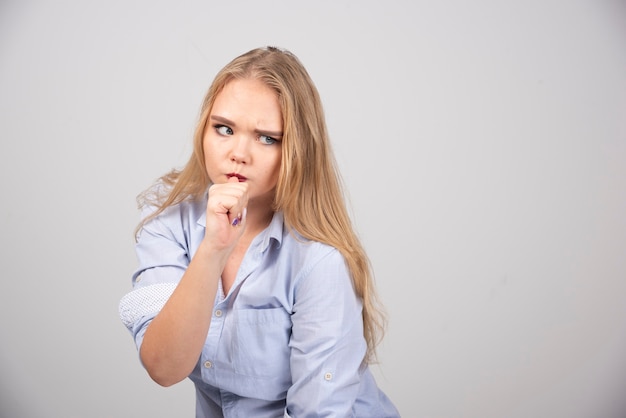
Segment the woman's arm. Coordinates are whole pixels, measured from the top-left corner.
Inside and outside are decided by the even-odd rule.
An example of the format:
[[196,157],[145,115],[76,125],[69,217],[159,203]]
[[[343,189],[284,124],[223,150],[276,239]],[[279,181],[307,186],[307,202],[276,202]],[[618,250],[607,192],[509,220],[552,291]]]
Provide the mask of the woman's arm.
[[146,330],[140,350],[140,356],[144,366],[153,380],[163,386],[170,386],[183,380],[191,373],[199,357],[206,338],[210,323],[211,312],[224,262],[223,256],[207,247],[201,245],[191,261],[180,282],[162,309],[149,325]]
[[169,386],[181,381],[191,373],[198,360],[207,336],[212,310],[219,281],[229,256],[245,228],[245,218],[237,227],[232,224],[237,213],[245,213],[244,209],[247,204],[247,184],[234,181],[229,183],[214,185],[210,188],[207,209],[206,231],[203,239],[176,288],[163,307],[147,327],[140,349],[141,360],[152,379],[164,386]]

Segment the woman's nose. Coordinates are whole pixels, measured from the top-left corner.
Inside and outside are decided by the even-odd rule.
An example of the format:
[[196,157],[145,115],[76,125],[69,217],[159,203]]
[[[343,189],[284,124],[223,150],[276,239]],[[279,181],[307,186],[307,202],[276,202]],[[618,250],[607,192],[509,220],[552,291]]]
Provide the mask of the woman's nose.
[[246,136],[241,135],[233,138],[233,146],[230,157],[231,161],[238,163],[244,164],[249,163],[250,159],[250,141]]

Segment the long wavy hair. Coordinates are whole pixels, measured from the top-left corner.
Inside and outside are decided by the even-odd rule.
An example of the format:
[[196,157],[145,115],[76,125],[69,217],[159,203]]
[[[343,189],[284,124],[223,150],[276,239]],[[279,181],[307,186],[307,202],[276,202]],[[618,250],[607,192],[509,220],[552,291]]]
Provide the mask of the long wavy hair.
[[288,51],[274,47],[265,47],[252,50],[234,59],[217,74],[202,103],[199,119],[194,135],[192,156],[182,170],[173,170],[159,179],[166,187],[157,195],[152,188],[138,196],[139,205],[154,204],[158,210],[137,226],[137,233],[146,221],[156,216],[164,210],[185,200],[201,198],[210,184],[205,165],[203,138],[209,116],[216,97],[228,82],[234,79],[254,78],[260,80],[275,91],[278,97],[284,121],[281,164],[273,206],[275,211],[283,211],[286,227],[295,231],[303,237],[335,247],[345,258],[357,295],[363,300],[363,312],[364,334],[368,347],[366,361],[371,362],[376,359],[375,349],[383,336],[386,319],[375,290],[370,262],[355,232],[347,211],[340,177],[331,148],[321,101],[317,90],[308,73],[297,57]]

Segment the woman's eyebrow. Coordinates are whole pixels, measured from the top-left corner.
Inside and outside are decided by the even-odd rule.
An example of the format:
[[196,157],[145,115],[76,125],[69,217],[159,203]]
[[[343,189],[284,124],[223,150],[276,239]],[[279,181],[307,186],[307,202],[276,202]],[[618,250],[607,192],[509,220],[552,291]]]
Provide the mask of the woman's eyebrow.
[[211,115],[210,117],[211,119],[229,126],[234,127],[235,127],[235,123],[226,118],[216,115]]
[[283,132],[279,131],[274,131],[260,130],[256,129],[255,132],[261,135],[262,135],[274,138],[282,138],[283,134]]
[[[257,129],[254,131],[258,134],[271,137],[275,137],[279,138],[283,136],[283,131],[273,131]],[[235,122],[221,116],[217,115],[211,115],[209,118],[217,122],[222,123],[231,127],[236,127]]]

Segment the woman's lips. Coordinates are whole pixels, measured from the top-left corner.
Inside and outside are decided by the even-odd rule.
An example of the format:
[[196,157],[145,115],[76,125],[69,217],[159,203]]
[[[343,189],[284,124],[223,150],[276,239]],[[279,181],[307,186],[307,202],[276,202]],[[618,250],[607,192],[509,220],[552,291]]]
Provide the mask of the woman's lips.
[[248,179],[244,176],[237,173],[228,173],[227,176],[229,179],[233,177],[235,177],[237,178],[239,182],[243,182],[247,180]]

